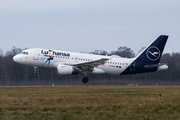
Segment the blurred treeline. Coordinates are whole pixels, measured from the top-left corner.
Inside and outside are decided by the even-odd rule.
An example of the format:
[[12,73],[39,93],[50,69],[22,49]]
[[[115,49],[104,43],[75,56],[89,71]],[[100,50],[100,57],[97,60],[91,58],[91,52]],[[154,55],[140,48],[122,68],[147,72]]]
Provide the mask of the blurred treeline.
[[[37,73],[37,77],[32,77],[33,71],[33,67],[30,67],[18,64],[13,61],[13,56],[21,52],[22,52],[23,49],[18,48],[14,46],[10,51],[8,51],[4,54],[3,55],[3,50],[0,50],[0,84],[1,86],[20,85],[52,85],[54,82],[54,85],[83,85],[82,81],[83,75],[79,74],[80,75],[66,76],[58,76],[56,73],[56,69],[38,68]],[[88,74],[88,76],[90,80],[86,85],[138,85],[151,85],[180,85],[180,53],[164,53],[161,59],[162,64],[163,63],[167,63],[169,67],[169,69],[164,71],[160,71],[152,73],[147,73],[132,75],[100,75]],[[124,47],[119,47],[117,51],[113,51],[110,53],[107,52],[102,50],[95,50],[94,52],[90,52],[91,54],[112,55],[118,55],[122,57],[126,57],[130,58],[135,56],[135,55],[134,51],[130,48]],[[143,48],[139,51],[143,50]]]

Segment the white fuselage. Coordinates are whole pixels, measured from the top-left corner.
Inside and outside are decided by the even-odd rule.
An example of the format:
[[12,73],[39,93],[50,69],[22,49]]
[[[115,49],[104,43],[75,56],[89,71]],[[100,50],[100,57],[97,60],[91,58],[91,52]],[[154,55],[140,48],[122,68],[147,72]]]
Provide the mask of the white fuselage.
[[[63,51],[53,50],[37,48],[38,49],[32,49],[24,50],[22,54],[19,54],[17,55],[13,58],[16,62],[24,65],[41,67],[52,68],[58,68],[56,67],[60,64],[73,64],[84,63],[93,61],[105,58],[110,60],[105,61],[104,64],[99,65],[96,67],[94,67],[92,72],[90,73],[94,73],[105,74],[103,73],[110,74],[120,74],[133,62],[135,58],[123,58],[119,56],[110,56],[98,55],[82,53],[73,52]],[[51,55],[52,59],[47,60]]]

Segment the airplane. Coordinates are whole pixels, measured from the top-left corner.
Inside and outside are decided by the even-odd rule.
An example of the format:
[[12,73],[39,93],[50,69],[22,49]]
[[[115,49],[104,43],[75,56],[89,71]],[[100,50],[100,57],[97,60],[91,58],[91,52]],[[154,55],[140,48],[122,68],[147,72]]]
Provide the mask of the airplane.
[[82,80],[83,83],[87,83],[90,79],[86,75],[90,73],[97,74],[105,74],[124,75],[142,73],[159,71],[160,70],[166,70],[168,69],[168,65],[159,62],[161,58],[165,45],[167,41],[168,37],[167,35],[161,35],[144,49],[140,54],[133,58],[123,58],[119,56],[115,55],[108,56],[106,55],[99,55],[83,53],[73,52],[54,50],[50,49],[36,48],[24,50],[21,54],[18,54],[13,57],[13,60],[18,63],[21,64],[34,67],[33,77],[36,77],[37,72],[36,72],[38,67],[52,68],[57,69],[57,74],[60,76],[68,76],[77,74],[81,73],[85,76]]

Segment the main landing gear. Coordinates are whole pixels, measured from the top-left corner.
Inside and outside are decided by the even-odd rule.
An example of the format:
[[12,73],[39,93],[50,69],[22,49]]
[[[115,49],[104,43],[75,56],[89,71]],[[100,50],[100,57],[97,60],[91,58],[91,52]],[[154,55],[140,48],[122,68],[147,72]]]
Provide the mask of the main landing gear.
[[89,80],[87,77],[87,73],[85,72],[83,73],[81,73],[85,76],[82,80],[83,83],[87,83]]
[[86,77],[84,77],[82,80],[83,83],[86,83],[90,80]]
[[33,77],[36,77],[37,75],[37,67],[35,65],[34,68]]

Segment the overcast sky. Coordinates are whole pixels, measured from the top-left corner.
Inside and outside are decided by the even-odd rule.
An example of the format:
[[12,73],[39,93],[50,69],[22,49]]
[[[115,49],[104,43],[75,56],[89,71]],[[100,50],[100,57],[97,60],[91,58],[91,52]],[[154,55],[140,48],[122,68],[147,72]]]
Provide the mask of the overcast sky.
[[5,52],[15,46],[19,48],[33,48],[37,47],[81,52],[88,52],[96,50],[104,50],[108,52],[116,50],[121,46],[126,46],[132,49],[136,53],[143,47],[148,45],[161,34],[165,35],[169,35],[169,37],[164,53],[180,52],[180,0],[153,0],[149,1],[143,0],[76,0],[0,0],[0,48]]

